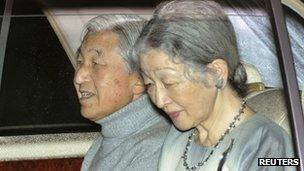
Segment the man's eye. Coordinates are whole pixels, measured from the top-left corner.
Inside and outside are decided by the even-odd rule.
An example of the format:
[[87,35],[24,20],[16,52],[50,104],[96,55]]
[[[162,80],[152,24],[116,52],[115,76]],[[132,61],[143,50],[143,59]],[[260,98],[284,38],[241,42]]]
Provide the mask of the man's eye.
[[169,88],[173,86],[174,85],[176,84],[173,83],[164,83],[165,88]]
[[104,66],[107,64],[102,60],[93,60],[92,63],[93,66],[98,66],[96,65],[100,66]]
[[81,65],[82,64],[82,60],[78,60],[76,61],[77,65]]
[[99,61],[95,60],[97,61],[92,61],[92,64],[93,66],[102,65],[102,63],[103,62]]

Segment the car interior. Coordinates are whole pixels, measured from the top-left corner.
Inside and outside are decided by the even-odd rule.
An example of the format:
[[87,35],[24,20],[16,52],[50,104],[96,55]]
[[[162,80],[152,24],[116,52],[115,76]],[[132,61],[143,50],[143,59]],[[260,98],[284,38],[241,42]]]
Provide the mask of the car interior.
[[[87,21],[96,15],[124,13],[136,14],[148,19],[153,12],[153,8],[159,1],[143,3],[135,0],[130,2],[131,6],[125,5],[120,1],[104,4],[100,2],[94,1],[85,6],[81,0],[70,6],[66,2],[42,0],[30,1],[15,0],[13,5],[7,0],[2,0],[0,12],[1,32],[0,46],[4,46],[4,52],[0,53],[1,75],[0,82],[0,170],[12,171],[17,170],[80,170],[82,160],[93,141],[100,133],[101,128],[92,122],[81,117],[78,104],[73,85],[73,72],[76,65],[75,55],[80,43],[80,37],[82,28]],[[257,112],[266,113],[268,118],[280,125],[290,136],[295,136],[295,130],[290,111],[290,101],[287,97],[286,88],[281,75],[282,68],[277,57],[276,39],[272,29],[269,15],[262,0],[243,3],[239,0],[231,2],[223,1],[223,5],[235,27],[239,44],[240,56],[247,73],[247,93],[245,97],[247,104]],[[300,0],[282,0],[282,7],[286,17],[286,23],[290,41],[297,79],[292,81],[297,82],[299,96],[302,109],[304,109],[304,33],[304,6],[304,2]],[[30,69],[15,71],[15,67],[21,67],[29,64]],[[24,61],[19,63],[12,56],[22,58],[24,54]],[[31,27],[25,24],[31,22]],[[21,44],[18,39],[24,39]],[[35,31],[36,27],[42,31]],[[121,2],[120,6],[114,3]],[[7,16],[7,12],[13,13]],[[27,73],[33,73],[29,77]],[[33,87],[25,87],[29,84]],[[43,70],[49,68],[48,72]],[[31,31],[33,35],[28,35]],[[4,33],[8,33],[5,38]],[[39,50],[43,46],[44,50]]]

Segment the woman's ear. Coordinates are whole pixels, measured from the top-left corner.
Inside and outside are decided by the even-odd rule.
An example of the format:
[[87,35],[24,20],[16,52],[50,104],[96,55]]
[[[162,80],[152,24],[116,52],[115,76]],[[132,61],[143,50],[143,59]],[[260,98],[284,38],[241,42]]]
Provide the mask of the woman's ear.
[[224,60],[219,58],[214,60],[207,66],[210,68],[216,73],[215,86],[219,89],[223,88],[227,83],[227,81],[229,74],[229,70],[227,62]]

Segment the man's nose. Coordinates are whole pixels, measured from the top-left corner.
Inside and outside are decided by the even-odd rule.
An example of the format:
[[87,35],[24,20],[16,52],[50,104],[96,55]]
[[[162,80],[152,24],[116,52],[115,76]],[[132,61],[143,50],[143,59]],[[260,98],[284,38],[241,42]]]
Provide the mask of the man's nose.
[[79,67],[78,67],[75,72],[74,79],[74,83],[79,85],[80,84],[85,83],[83,82],[89,81],[90,75],[90,73],[89,68],[83,65]]
[[158,88],[157,90],[156,88],[155,97],[155,101],[158,108],[163,108],[165,107],[172,102],[171,98],[168,96],[167,91],[163,88]]

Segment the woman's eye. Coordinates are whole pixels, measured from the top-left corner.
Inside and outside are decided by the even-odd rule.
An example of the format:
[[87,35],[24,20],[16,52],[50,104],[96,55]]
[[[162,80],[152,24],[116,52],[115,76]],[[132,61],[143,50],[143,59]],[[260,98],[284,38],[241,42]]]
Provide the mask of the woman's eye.
[[148,90],[152,88],[154,84],[150,83],[149,83],[145,84],[146,91],[147,90]]
[[146,83],[148,84],[145,84],[146,89],[149,89],[151,87],[151,83]]
[[177,85],[179,83],[171,82],[166,82],[168,83],[164,83],[165,88],[171,88]]

